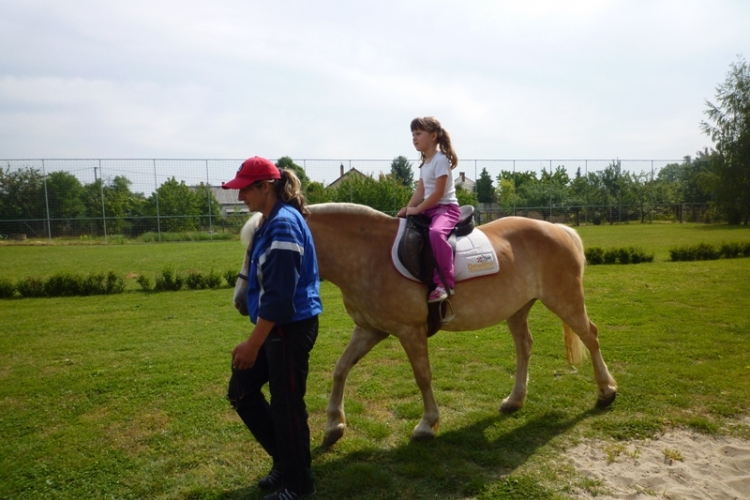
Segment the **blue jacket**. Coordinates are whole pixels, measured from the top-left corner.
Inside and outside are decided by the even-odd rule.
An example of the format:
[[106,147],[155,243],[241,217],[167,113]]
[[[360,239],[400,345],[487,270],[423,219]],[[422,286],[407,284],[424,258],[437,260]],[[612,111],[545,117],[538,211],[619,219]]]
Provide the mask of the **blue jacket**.
[[319,276],[315,249],[310,231],[302,215],[292,206],[279,200],[261,227],[256,230],[250,250],[250,268],[248,272],[247,304],[250,319],[255,325],[259,317],[282,325],[310,318],[323,312],[319,292]]

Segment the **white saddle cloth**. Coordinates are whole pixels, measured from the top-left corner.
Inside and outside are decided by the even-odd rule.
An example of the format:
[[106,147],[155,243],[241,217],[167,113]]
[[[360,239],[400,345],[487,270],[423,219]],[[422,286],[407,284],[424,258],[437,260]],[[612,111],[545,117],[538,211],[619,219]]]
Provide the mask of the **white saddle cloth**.
[[[454,277],[457,282],[481,276],[493,274],[499,272],[499,262],[488,238],[482,231],[475,229],[468,235],[457,238],[454,266]],[[398,257],[398,246],[406,227],[406,218],[400,218],[398,231],[391,250],[391,254],[393,265],[403,276],[414,281],[420,281],[414,276],[403,266]]]

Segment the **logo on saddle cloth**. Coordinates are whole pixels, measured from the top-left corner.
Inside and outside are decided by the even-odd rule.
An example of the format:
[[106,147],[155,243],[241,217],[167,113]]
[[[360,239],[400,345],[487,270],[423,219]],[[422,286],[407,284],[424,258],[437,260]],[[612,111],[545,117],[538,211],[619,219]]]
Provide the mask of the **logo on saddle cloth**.
[[[400,219],[398,231],[391,251],[392,261],[397,270],[408,279],[428,284],[432,284],[435,264],[428,237],[429,221],[427,217],[412,216]],[[499,262],[490,241],[482,231],[473,231],[474,226],[472,221],[473,207],[462,207],[462,216],[456,228],[448,239],[454,251],[454,276],[456,282],[499,272]]]

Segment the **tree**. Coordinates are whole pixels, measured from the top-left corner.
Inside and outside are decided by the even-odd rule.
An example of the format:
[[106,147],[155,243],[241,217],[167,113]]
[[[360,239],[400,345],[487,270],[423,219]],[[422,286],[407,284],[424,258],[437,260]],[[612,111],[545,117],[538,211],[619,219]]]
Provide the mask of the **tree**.
[[305,194],[306,198],[308,204],[313,205],[311,204],[323,203],[331,201],[330,192],[329,194],[324,185],[320,182],[315,181],[309,183],[306,190]]
[[131,181],[123,176],[117,176],[107,182],[100,178],[93,182],[84,186],[81,198],[85,207],[86,216],[90,218],[89,225],[103,232],[104,226],[103,216],[106,216],[106,229],[108,234],[119,233],[117,234],[128,233],[132,228],[132,222],[127,219],[133,215],[134,202],[135,197],[130,190]]
[[[41,221],[46,218],[46,213],[44,187],[44,177],[40,171],[31,167],[11,171],[9,166],[6,170],[0,169],[0,220],[17,220],[2,224],[2,232],[19,233],[26,233],[30,231],[35,235],[44,234],[45,226]],[[31,222],[20,220],[23,219],[37,219],[37,221]]]
[[512,213],[518,204],[518,197],[512,179],[503,178],[501,174],[498,178],[499,187],[498,188],[499,193],[498,197],[498,201],[502,209],[507,213]]
[[200,203],[195,194],[183,181],[177,182],[174,176],[163,183],[150,198],[153,212],[155,215],[158,202],[158,213],[161,218],[161,229],[167,231],[178,232],[193,231],[197,229],[200,215]]
[[716,175],[716,183],[715,200],[718,208],[726,217],[730,224],[750,224],[750,65],[740,56],[738,61],[732,64],[724,83],[716,88],[716,104],[706,101],[707,109],[705,113],[709,120],[701,122],[701,129],[714,140],[716,156],[711,159]]
[[49,212],[52,233],[56,235],[63,234],[69,234],[74,231],[74,226],[82,226],[81,221],[74,223],[72,219],[79,219],[86,216],[86,207],[83,201],[84,189],[78,178],[68,172],[58,171],[49,174],[46,181]]
[[477,198],[475,193],[466,189],[461,185],[457,185],[456,188],[456,197],[460,206],[467,205],[477,206],[478,203]]
[[285,156],[278,159],[276,163],[277,168],[282,169],[289,169],[293,170],[299,179],[301,184],[301,189],[304,191],[310,182],[310,180],[305,171],[304,168],[298,165],[289,156]]
[[412,165],[405,156],[398,156],[391,162],[391,174],[398,182],[407,187],[412,187],[413,179]]
[[479,203],[493,203],[496,199],[496,195],[494,190],[492,178],[485,168],[483,168],[477,181],[475,187],[476,187],[477,199]]
[[220,205],[209,185],[202,182],[195,188],[194,193],[198,211],[201,217],[200,222],[200,226],[208,228],[210,219],[215,224],[223,218]]
[[381,175],[377,180],[370,176],[356,176],[345,179],[338,187],[327,189],[332,202],[351,202],[366,205],[377,210],[388,213],[394,213],[407,204],[411,197],[412,191],[410,187],[404,186],[389,175]]

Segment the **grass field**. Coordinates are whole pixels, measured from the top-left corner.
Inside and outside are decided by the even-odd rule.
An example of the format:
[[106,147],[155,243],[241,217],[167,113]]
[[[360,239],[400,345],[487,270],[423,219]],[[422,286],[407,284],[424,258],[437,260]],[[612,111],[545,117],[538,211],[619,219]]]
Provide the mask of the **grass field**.
[[[437,334],[429,344],[441,424],[437,439],[426,443],[410,443],[411,430],[421,415],[421,398],[398,340],[388,338],[354,368],[346,386],[347,434],[329,451],[320,448],[333,366],[346,344],[353,326],[333,285],[324,282],[320,336],[312,355],[307,399],[313,442],[313,470],[320,499],[480,498],[574,498],[582,491],[596,492],[600,486],[574,471],[563,451],[583,437],[618,440],[650,436],[673,426],[750,438],[750,429],[737,423],[749,411],[750,394],[750,259],[668,263],[668,249],[675,244],[750,240],[748,227],[665,225],[590,226],[578,229],[587,246],[615,247],[635,245],[655,254],[655,263],[588,267],[585,280],[589,314],[600,330],[603,355],[619,384],[619,397],[608,411],[592,410],[597,392],[589,362],[573,371],[566,363],[560,321],[538,304],[529,319],[534,336],[528,401],[522,411],[506,417],[496,411],[512,386],[515,363],[513,344],[505,325],[474,332]],[[254,485],[271,464],[224,399],[231,349],[249,333],[249,323],[232,308],[230,289],[146,294],[131,281],[125,294],[113,296],[0,300],[0,498],[223,498],[262,498]],[[0,260],[5,277],[47,276],[59,271],[84,272],[157,273],[167,264],[178,270],[236,269],[244,252],[237,241],[103,246],[0,246]]]

